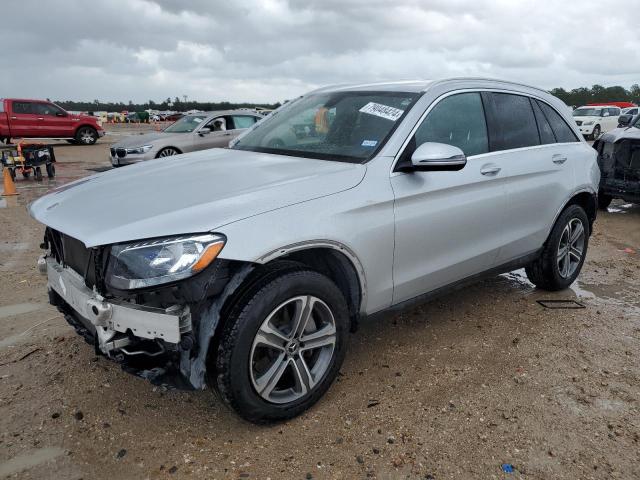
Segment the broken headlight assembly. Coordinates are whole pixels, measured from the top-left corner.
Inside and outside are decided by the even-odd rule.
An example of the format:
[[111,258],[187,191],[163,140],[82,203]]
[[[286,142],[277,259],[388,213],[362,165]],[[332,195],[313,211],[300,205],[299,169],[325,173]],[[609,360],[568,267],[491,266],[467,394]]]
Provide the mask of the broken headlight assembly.
[[226,239],[223,235],[215,234],[200,234],[196,235],[171,237],[112,245],[110,252],[110,256],[106,273],[106,281],[110,287],[120,290],[131,290],[169,283],[187,278],[200,272],[213,262],[225,245]]

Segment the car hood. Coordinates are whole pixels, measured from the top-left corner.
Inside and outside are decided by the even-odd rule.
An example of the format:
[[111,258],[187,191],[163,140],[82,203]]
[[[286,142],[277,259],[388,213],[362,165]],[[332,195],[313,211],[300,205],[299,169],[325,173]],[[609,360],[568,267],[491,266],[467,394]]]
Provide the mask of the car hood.
[[44,224],[82,241],[88,247],[163,236],[212,231],[226,224],[276,209],[343,191],[355,187],[362,179],[367,169],[364,165],[224,149],[212,149],[174,157],[169,157],[109,171],[85,178],[59,188],[32,203],[28,209],[34,218]]
[[138,147],[152,144],[161,139],[163,143],[174,137],[182,138],[190,133],[176,133],[154,132],[148,133],[128,136],[123,138],[116,143],[112,145],[112,148],[127,148]]
[[623,139],[627,139],[640,140],[640,128],[632,127],[626,127],[622,128],[617,128],[610,131],[606,133],[602,136],[600,140],[606,142],[614,143],[618,141]]

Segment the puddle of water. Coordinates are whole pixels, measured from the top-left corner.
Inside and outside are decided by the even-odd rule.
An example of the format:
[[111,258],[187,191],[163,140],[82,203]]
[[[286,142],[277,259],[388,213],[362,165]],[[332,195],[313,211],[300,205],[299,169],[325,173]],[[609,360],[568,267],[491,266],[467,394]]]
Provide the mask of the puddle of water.
[[10,459],[6,462],[0,465],[0,477],[3,477],[11,475],[52,460],[64,454],[64,449],[57,447],[48,447],[35,450],[25,454],[19,455]]
[[21,304],[17,304],[5,306],[0,307],[0,318],[6,318],[6,317],[28,313],[42,309],[44,306],[43,304],[27,303],[23,303]]
[[587,298],[591,299],[596,298],[596,294],[589,290],[585,288],[577,279],[574,283],[569,286],[569,287],[574,293],[577,297],[582,298]]

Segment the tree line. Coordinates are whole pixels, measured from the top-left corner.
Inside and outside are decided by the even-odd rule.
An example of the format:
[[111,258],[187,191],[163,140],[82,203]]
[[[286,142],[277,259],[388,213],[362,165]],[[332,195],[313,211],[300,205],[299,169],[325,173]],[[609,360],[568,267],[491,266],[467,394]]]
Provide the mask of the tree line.
[[564,103],[570,106],[579,106],[592,103],[609,102],[619,101],[620,102],[631,102],[640,106],[640,84],[633,84],[629,89],[619,86],[606,87],[595,84],[591,88],[581,87],[568,91],[562,88],[553,88],[550,93],[564,101]]
[[[129,99],[129,103],[119,102],[102,102],[97,99],[93,101],[83,102],[67,100],[54,102],[67,110],[74,111],[106,111],[111,112],[132,111],[143,111],[149,109],[164,111],[169,110],[181,111],[196,110],[209,111],[260,107],[270,109],[274,109],[280,106],[280,103],[267,104],[222,102],[204,102],[190,101],[176,97],[174,99],[168,98],[161,102],[150,100],[144,103],[135,103]],[[632,102],[640,106],[640,84],[634,84],[629,89],[619,86],[606,87],[595,84],[591,88],[581,87],[568,91],[562,88],[556,88],[549,90],[551,94],[559,98],[570,106],[579,106],[591,103],[622,101]]]
[[244,102],[240,103],[228,102],[208,102],[186,101],[176,97],[173,101],[169,98],[161,102],[156,102],[152,100],[142,103],[135,103],[130,100],[126,103],[124,102],[105,102],[97,99],[92,101],[77,101],[67,100],[54,102],[68,111],[78,111],[83,112],[96,111],[119,112],[125,111],[134,112],[144,111],[150,109],[162,111],[186,111],[193,110],[210,111],[260,107],[268,109],[274,109],[280,106],[280,103],[266,104],[268,103],[254,103]]

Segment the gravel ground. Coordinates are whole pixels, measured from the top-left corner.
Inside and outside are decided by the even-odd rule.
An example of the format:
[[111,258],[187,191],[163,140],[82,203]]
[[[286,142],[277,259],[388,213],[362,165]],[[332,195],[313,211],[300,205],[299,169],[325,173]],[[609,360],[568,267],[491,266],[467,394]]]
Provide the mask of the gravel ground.
[[[56,145],[58,177],[53,181],[18,180],[19,197],[0,199],[0,478],[50,479],[191,478],[303,478],[456,479],[481,478],[571,479],[640,478],[640,365],[640,207],[617,202],[599,216],[582,276],[569,290],[552,294],[534,289],[521,271],[498,276],[391,318],[365,323],[351,336],[348,355],[337,382],[315,408],[295,420],[260,428],[236,418],[210,391],[194,392],[167,391],[127,374],[86,345],[47,302],[44,278],[34,270],[43,228],[29,217],[24,206],[53,187],[109,166],[106,148],[128,128],[120,126],[94,146]],[[541,299],[578,300],[584,309],[549,310],[536,303]],[[503,473],[502,464],[513,464],[513,473]]]

